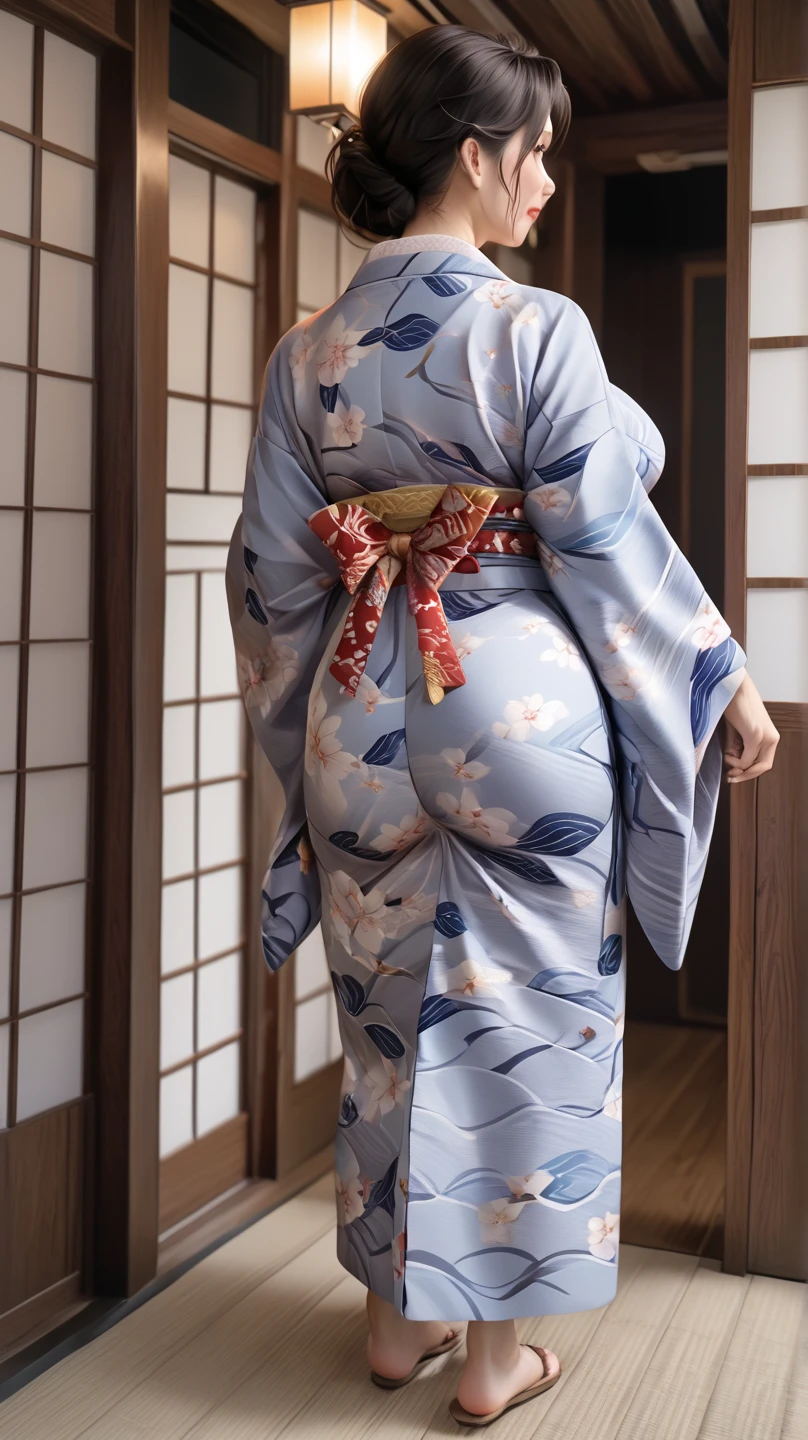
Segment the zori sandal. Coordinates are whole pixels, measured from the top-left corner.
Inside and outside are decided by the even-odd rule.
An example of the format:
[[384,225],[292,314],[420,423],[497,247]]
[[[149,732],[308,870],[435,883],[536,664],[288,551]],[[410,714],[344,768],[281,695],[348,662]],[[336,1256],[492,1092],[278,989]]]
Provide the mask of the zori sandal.
[[399,1388],[407,1384],[415,1377],[422,1365],[432,1358],[456,1350],[463,1342],[465,1338],[462,1329],[453,1332],[441,1345],[424,1352],[408,1374],[400,1378],[389,1378],[371,1369],[371,1378],[375,1384],[388,1389]]
[[538,1346],[530,1346],[542,1359],[545,1373],[542,1378],[533,1385],[518,1392],[502,1406],[491,1412],[481,1415],[467,1411],[455,1397],[449,1405],[449,1412],[458,1423],[470,1426],[483,1426],[491,1423],[510,1409],[539,1395],[554,1385],[561,1376],[561,1365],[553,1375],[547,1374],[546,1350]]

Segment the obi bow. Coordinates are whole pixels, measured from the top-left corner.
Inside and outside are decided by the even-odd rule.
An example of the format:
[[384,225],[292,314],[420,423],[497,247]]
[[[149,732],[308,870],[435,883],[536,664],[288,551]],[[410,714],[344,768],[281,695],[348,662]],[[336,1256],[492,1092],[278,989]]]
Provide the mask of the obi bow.
[[[359,499],[336,502],[311,514],[307,522],[337,560],[345,587],[353,597],[329,671],[355,696],[372,645],[387,595],[404,567],[398,583],[406,583],[408,606],[414,617],[429,700],[438,704],[447,689],[464,685],[465,676],[450,635],[438,590],[447,574],[468,556],[469,546],[500,495],[491,488],[468,485],[414,486],[366,495]],[[475,561],[464,568],[479,568]],[[434,503],[431,513],[425,507]]]

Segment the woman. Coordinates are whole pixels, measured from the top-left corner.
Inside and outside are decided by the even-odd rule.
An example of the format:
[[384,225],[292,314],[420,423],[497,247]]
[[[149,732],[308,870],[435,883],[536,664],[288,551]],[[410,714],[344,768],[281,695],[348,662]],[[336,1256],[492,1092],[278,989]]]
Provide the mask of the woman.
[[587,319],[565,296],[514,284],[478,249],[486,242],[518,246],[555,190],[542,158],[567,127],[570,106],[556,66],[525,43],[449,25],[421,31],[391,49],[366,84],[360,117],[328,157],[336,212],[350,229],[376,239],[343,296],[284,335],[271,356],[227,575],[231,614],[249,717],[276,774],[277,824],[264,891],[263,942],[269,968],[278,969],[321,918],[346,1058],[335,1153],[339,1260],[368,1287],[368,1358],[377,1384],[405,1384],[423,1358],[468,1342],[454,1416],[479,1425],[556,1383],[561,1367],[553,1352],[517,1343],[516,1318],[605,1306],[617,1284],[626,892],[659,958],[674,970],[682,963],[713,826],[721,774],[720,715],[732,724],[724,758],[728,780],[750,779],[770,768],[778,735],[744,666],[745,655],[647,498],[663,466],[663,441],[647,416],[608,381]]

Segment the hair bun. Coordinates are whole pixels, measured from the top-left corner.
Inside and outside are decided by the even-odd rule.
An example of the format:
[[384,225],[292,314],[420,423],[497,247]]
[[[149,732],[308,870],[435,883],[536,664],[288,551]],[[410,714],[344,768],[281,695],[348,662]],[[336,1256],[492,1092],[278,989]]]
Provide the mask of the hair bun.
[[398,237],[416,211],[416,195],[387,166],[370,147],[359,125],[352,125],[337,141],[328,156],[326,171],[331,182],[335,206],[338,215],[356,231],[368,233],[372,237]]

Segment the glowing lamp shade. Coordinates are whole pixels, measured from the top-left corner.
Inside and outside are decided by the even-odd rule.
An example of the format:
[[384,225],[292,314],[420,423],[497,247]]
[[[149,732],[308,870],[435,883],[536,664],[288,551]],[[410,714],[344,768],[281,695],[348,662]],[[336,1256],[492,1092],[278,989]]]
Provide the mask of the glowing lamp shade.
[[290,75],[290,111],[324,119],[344,115],[356,118],[361,87],[372,69],[387,51],[387,24],[385,16],[358,0],[324,0],[324,2],[295,6],[290,13],[289,71]]

